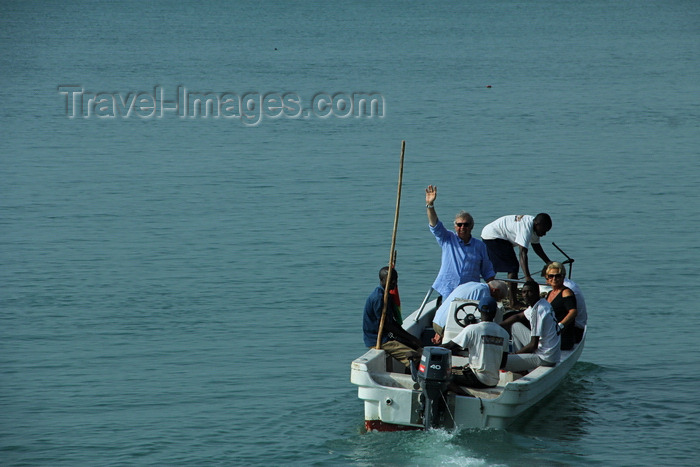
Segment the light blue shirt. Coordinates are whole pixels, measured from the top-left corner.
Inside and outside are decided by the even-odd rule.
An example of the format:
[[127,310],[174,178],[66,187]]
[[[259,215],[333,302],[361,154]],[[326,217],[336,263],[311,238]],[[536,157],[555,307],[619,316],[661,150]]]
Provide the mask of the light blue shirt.
[[440,220],[434,227],[430,226],[431,230],[442,250],[441,267],[437,277],[432,286],[443,298],[448,297],[453,290],[459,285],[468,282],[479,282],[481,277],[489,279],[495,276],[492,264],[488,256],[485,244],[479,239],[472,237],[466,245],[455,232],[447,230]]
[[445,327],[450,306],[453,300],[458,299],[472,300],[479,301],[483,298],[490,296],[490,290],[487,284],[479,282],[467,282],[469,283],[462,284],[455,288],[453,292],[445,299],[436,312],[433,321],[436,324],[444,328]]

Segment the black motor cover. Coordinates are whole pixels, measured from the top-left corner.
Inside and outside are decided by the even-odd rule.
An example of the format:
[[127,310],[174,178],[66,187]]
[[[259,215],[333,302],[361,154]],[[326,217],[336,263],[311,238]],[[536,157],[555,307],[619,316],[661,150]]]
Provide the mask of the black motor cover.
[[445,407],[445,400],[443,395],[446,390],[451,378],[451,352],[447,349],[440,347],[424,347],[417,373],[417,379],[420,385],[422,393],[421,398],[423,405],[423,417],[425,429],[435,428],[442,424],[442,417]]
[[429,347],[424,347],[418,371],[418,378],[419,382],[427,381],[442,382],[448,383],[451,373],[451,352],[447,349],[440,347]]

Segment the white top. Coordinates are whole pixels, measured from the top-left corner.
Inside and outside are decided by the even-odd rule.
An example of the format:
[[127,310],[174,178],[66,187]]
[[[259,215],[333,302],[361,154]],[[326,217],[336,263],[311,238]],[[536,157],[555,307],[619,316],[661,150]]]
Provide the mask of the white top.
[[528,308],[524,311],[525,317],[530,321],[531,336],[539,337],[538,349],[535,353],[543,360],[553,363],[558,363],[560,359],[560,332],[557,321],[550,303],[546,299],[542,298],[533,306]]
[[448,314],[452,301],[456,299],[473,300],[478,301],[485,297],[490,296],[490,290],[487,284],[479,282],[469,282],[457,286],[443,302],[435,313],[433,321],[436,324],[444,328],[446,325]]
[[576,299],[577,307],[577,315],[575,319],[575,326],[584,329],[587,323],[587,313],[585,300],[579,286],[574,282],[569,279],[564,279],[564,285],[573,291]]
[[535,234],[533,227],[534,221],[534,217],[529,215],[508,215],[498,219],[485,226],[482,230],[481,235],[482,239],[486,240],[501,239],[510,241],[514,245],[518,245],[525,248],[529,248],[530,243],[540,244],[540,237]]
[[487,386],[494,386],[498,384],[499,378],[499,371],[503,352],[508,352],[509,336],[508,332],[499,325],[492,322],[480,322],[466,327],[451,341],[468,350],[469,354],[469,366],[480,381]]

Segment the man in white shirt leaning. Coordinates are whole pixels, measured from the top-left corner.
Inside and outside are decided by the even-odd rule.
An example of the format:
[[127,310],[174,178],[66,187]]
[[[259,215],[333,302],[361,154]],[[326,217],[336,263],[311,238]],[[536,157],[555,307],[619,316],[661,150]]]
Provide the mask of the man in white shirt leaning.
[[[529,268],[528,257],[528,250],[531,246],[535,253],[547,264],[551,262],[540,244],[540,238],[546,235],[552,227],[551,217],[545,213],[540,213],[535,216],[525,215],[512,215],[504,216],[488,224],[482,229],[481,237],[485,244],[495,273],[502,272],[508,273],[508,279],[518,279],[518,269],[523,271],[525,281],[532,280]],[[511,306],[515,306],[516,285],[512,282],[510,290],[510,296]],[[514,252],[515,245],[520,250],[517,258]]]

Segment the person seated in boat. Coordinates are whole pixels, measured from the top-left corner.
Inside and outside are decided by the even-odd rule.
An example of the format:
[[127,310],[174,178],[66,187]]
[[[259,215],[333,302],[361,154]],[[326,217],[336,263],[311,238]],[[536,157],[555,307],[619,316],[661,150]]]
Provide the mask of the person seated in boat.
[[426,206],[430,229],[442,249],[440,270],[432,286],[440,295],[445,300],[458,285],[468,282],[479,282],[482,277],[487,283],[494,278],[495,274],[484,243],[479,239],[472,237],[471,233],[474,226],[474,220],[468,212],[462,211],[457,214],[454,221],[454,231],[448,230],[438,218],[434,205],[437,195],[437,187],[430,185],[426,188]]
[[555,366],[559,361],[561,353],[560,344],[560,330],[553,309],[546,299],[540,298],[539,285],[534,281],[527,281],[522,288],[522,296],[528,308],[507,318],[501,323],[502,327],[509,331],[512,338],[514,352],[509,354],[505,370],[515,372],[522,372],[529,371],[539,366]]
[[[574,328],[575,342],[578,343],[582,340],[585,328],[587,324],[587,309],[584,295],[577,283],[566,277],[566,271],[562,264],[561,272],[564,274],[564,286],[572,290],[576,299],[577,313],[575,319]],[[545,278],[548,266],[545,266],[542,271],[541,275]]]
[[[433,327],[436,333],[432,341],[436,345],[441,343],[448,317],[449,312],[452,302],[456,299],[471,300],[478,301],[489,296],[495,299],[497,302],[502,300],[507,296],[508,288],[505,282],[498,280],[493,280],[488,283],[474,282],[469,282],[460,285],[452,291],[448,297],[443,302],[437,310],[434,316],[433,323]],[[500,321],[500,318],[495,321]]]
[[[488,255],[496,273],[501,272],[507,273],[509,279],[518,279],[518,268],[522,269],[526,281],[532,280],[528,263],[528,250],[531,246],[537,255],[547,264],[551,262],[540,244],[540,237],[544,236],[552,227],[551,217],[545,213],[540,213],[536,216],[524,215],[510,215],[501,217],[482,228],[481,237],[487,247]],[[517,285],[514,281],[510,286],[509,300],[512,307],[516,308]],[[514,251],[513,246],[518,246],[519,252],[517,259]]]
[[454,374],[453,380],[457,385],[476,388],[495,387],[499,381],[499,370],[505,366],[508,357],[509,335],[507,331],[493,321],[498,309],[498,305],[495,299],[489,295],[479,301],[478,308],[481,314],[481,322],[465,327],[455,338],[441,346],[450,350],[468,350],[469,356],[469,364],[463,368],[462,375]]
[[561,345],[561,350],[571,350],[576,342],[575,321],[577,314],[577,301],[574,292],[569,288],[564,285],[565,270],[562,264],[558,262],[553,262],[546,266],[545,275],[547,283],[552,289],[547,295],[546,300],[551,304],[560,329]]
[[[387,302],[387,306],[381,341],[381,349],[408,367],[411,360],[419,360],[422,352],[422,344],[420,340],[405,330],[396,320],[396,304],[390,297]],[[363,317],[363,328],[364,342],[367,347],[376,347],[380,322],[382,314],[384,299],[384,289],[389,271],[389,267],[383,267],[379,272],[380,284],[366,300]],[[396,270],[392,268],[391,278],[389,289],[397,288],[398,276]]]
[[573,281],[565,277],[564,281],[564,285],[573,291],[577,302],[577,313],[574,325],[574,330],[575,342],[578,343],[582,340],[587,323],[587,311],[585,299],[579,286]]

